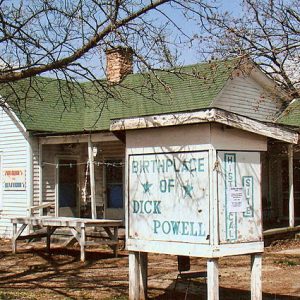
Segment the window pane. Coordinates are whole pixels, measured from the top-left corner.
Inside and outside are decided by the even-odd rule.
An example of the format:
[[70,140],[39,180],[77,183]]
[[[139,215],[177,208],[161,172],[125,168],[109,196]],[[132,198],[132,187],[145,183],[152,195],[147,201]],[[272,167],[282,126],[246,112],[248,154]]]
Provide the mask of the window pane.
[[123,208],[123,185],[121,184],[110,184],[112,185],[107,185],[107,194],[108,202],[107,204],[108,208]]
[[77,161],[75,160],[59,160],[59,192],[58,190],[59,198],[59,207],[76,207],[77,205]]
[[123,169],[121,164],[122,160],[108,160],[110,161],[106,161],[106,180],[107,202],[107,208],[123,208]]
[[123,179],[123,169],[121,165],[121,161],[117,160],[119,161],[106,161],[106,179],[107,183],[122,183]]

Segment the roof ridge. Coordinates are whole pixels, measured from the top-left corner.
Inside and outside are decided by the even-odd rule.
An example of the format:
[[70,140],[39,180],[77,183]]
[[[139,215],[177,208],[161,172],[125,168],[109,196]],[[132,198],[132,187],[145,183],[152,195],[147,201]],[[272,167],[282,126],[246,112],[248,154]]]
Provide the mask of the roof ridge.
[[[27,129],[32,131],[65,132],[76,132],[109,130],[110,119],[114,118],[178,112],[202,109],[211,105],[212,101],[222,89],[234,70],[236,58],[229,60],[205,62],[180,67],[178,73],[167,71],[161,76],[161,80],[154,81],[146,75],[140,73],[129,75],[118,85],[102,86],[102,82],[96,87],[97,82],[88,84],[80,85],[69,92],[67,81],[59,82],[52,78],[42,77],[41,84],[37,84],[45,100],[41,102],[37,95],[32,89],[30,99],[26,102],[27,92],[20,84],[20,93],[24,93],[25,102],[20,104],[22,109],[29,112],[32,118],[28,118],[24,115],[18,114],[18,118],[22,120]],[[105,88],[111,88],[110,93],[106,92]],[[81,94],[86,90],[88,94]],[[61,96],[66,97],[61,100]],[[178,74],[182,71],[183,75]]]
[[[199,61],[201,62],[185,65],[179,65],[168,68],[165,68],[153,67],[153,71],[163,72],[170,73],[175,70],[189,69],[195,67],[206,66],[213,64],[221,64],[226,62],[239,61],[243,58],[238,56],[239,57],[232,57],[225,59],[214,59],[206,61]],[[54,81],[70,82],[68,80],[61,78],[56,78],[48,76],[38,75],[37,74],[36,78],[49,80]],[[130,74],[129,74],[124,78],[131,77],[152,74],[151,69],[150,71],[144,72],[138,72]],[[76,84],[85,84],[91,82],[88,80],[80,82],[76,82]],[[100,78],[96,80],[99,81],[107,81],[106,78]]]

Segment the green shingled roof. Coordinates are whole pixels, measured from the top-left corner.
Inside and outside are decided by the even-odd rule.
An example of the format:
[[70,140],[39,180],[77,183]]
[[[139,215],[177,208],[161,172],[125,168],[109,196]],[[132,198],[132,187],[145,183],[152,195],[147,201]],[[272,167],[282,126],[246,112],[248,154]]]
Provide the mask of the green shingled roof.
[[73,86],[64,81],[47,78],[35,77],[30,89],[28,89],[28,81],[17,82],[13,88],[22,93],[22,99],[17,100],[10,88],[1,89],[0,93],[7,101],[10,106],[28,130],[38,132],[65,133],[91,131],[108,130],[112,119],[197,110],[209,107],[219,93],[230,76],[236,64],[235,60],[199,64],[158,73],[159,81],[149,74],[136,74],[128,75],[120,85],[110,86],[105,80],[94,84],[90,83],[83,83]]
[[277,120],[276,122],[281,124],[293,126],[300,127],[300,99],[295,99],[295,100],[290,103],[290,104],[283,112]]

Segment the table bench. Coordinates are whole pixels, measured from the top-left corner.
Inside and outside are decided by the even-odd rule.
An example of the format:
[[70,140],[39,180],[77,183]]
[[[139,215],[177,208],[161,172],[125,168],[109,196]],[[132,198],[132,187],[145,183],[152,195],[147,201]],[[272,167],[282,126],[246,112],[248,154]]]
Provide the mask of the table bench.
[[[70,229],[73,236],[80,245],[80,257],[81,261],[85,262],[85,247],[89,245],[96,245],[105,244],[110,246],[113,250],[115,258],[117,257],[118,245],[118,227],[123,224],[122,220],[94,219],[63,217],[57,217],[46,216],[42,217],[18,217],[10,219],[13,225],[12,246],[13,253],[17,253],[17,240],[21,240],[40,237],[46,237],[47,250],[50,252],[51,235],[54,233],[57,228],[62,228],[64,227]],[[87,241],[86,236],[86,227],[102,227],[107,234],[108,238],[97,242],[91,241]],[[32,226],[39,226],[47,230],[43,232],[34,233],[27,235],[21,235],[26,227],[31,225]],[[19,229],[17,225],[21,225]]]

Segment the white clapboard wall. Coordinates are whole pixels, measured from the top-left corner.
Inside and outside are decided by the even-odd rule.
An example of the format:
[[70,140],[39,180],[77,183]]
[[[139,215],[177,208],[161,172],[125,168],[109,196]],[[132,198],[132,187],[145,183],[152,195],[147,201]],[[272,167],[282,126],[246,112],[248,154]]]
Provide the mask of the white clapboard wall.
[[260,84],[250,77],[240,76],[229,79],[222,91],[214,101],[212,106],[227,110],[248,117],[253,118],[253,114],[255,114],[255,119],[263,121],[274,121],[278,116],[278,112],[282,108],[283,104],[282,100],[276,95],[272,95]]
[[[1,176],[0,199],[1,212],[0,215],[0,236],[6,237],[11,235],[12,227],[9,218],[17,216],[27,216],[28,210],[29,200],[31,196],[31,179],[30,146],[26,138],[26,134],[23,129],[21,124],[15,119],[13,115],[9,114],[0,107],[0,144]],[[14,178],[19,181],[20,186],[18,186],[18,182],[14,185],[12,177],[11,182],[5,174],[11,174],[8,172],[19,172],[23,174]]]

